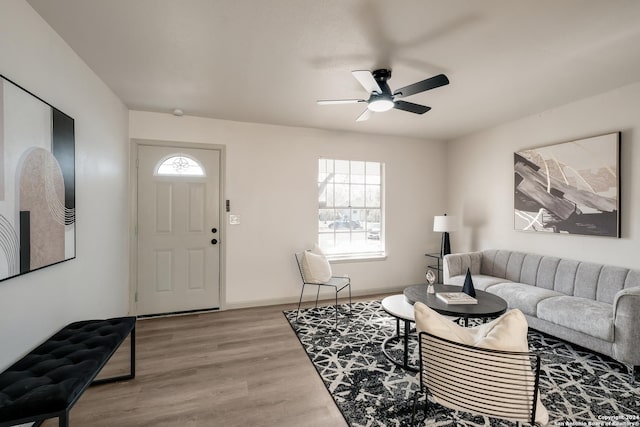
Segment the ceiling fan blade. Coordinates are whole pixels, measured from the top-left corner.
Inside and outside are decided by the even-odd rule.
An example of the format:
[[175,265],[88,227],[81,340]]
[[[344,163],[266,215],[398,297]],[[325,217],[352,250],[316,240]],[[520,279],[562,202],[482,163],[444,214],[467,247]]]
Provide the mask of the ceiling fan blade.
[[367,109],[355,120],[359,122],[361,121],[365,121],[369,119],[372,115],[372,111],[368,109]]
[[399,100],[394,102],[394,108],[397,109],[417,114],[424,114],[432,108],[427,106]]
[[368,70],[357,70],[352,72],[352,74],[364,88],[368,93],[375,92],[382,93],[382,90],[370,71]]
[[418,93],[432,89],[449,84],[448,78],[443,74],[438,75],[413,84],[404,87],[399,89],[394,92],[394,96],[399,97],[406,97]]
[[366,102],[366,100],[360,99],[342,99],[340,100],[318,100],[317,103],[319,105],[328,105],[347,104],[352,104],[357,103]]

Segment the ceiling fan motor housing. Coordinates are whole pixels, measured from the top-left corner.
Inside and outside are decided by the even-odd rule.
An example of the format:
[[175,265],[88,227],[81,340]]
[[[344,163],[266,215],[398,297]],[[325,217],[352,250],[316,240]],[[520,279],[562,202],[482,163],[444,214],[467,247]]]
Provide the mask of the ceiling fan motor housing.
[[372,72],[374,78],[382,90],[382,94],[385,94],[391,97],[391,90],[387,82],[387,80],[391,78],[391,70],[387,69],[379,69]]
[[368,100],[368,109],[375,112],[380,112],[387,111],[394,106],[392,93],[387,81],[391,76],[391,70],[385,69],[379,69],[372,72],[373,76],[381,90],[381,93],[376,92],[372,92]]

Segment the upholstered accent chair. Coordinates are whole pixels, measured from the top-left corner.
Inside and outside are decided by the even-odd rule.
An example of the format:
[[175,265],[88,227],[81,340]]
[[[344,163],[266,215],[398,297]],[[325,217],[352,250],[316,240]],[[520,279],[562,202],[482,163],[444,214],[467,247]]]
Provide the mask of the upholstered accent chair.
[[528,351],[526,318],[519,310],[511,310],[493,321],[476,327],[466,328],[452,322],[418,301],[414,306],[417,329],[419,333],[420,390],[414,395],[413,424],[420,395],[425,395],[425,414],[428,408],[430,395],[435,403],[449,408],[500,419],[545,426],[548,422],[548,413],[540,399],[538,386],[539,382],[540,360],[538,354]]

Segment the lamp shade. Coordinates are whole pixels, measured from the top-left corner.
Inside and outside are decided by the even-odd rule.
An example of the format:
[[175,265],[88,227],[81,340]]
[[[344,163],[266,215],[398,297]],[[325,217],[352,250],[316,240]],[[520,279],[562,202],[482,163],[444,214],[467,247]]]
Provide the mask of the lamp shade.
[[452,216],[442,215],[444,216],[434,216],[434,220],[433,231],[436,232],[447,232],[456,231],[457,229],[456,217]]

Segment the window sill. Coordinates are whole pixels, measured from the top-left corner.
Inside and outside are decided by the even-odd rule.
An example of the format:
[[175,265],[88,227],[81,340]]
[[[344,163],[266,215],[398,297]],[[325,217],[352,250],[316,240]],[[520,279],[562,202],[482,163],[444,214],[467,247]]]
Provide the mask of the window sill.
[[372,254],[350,255],[328,255],[326,256],[330,263],[342,263],[357,262],[361,262],[382,261],[387,259],[386,254]]

